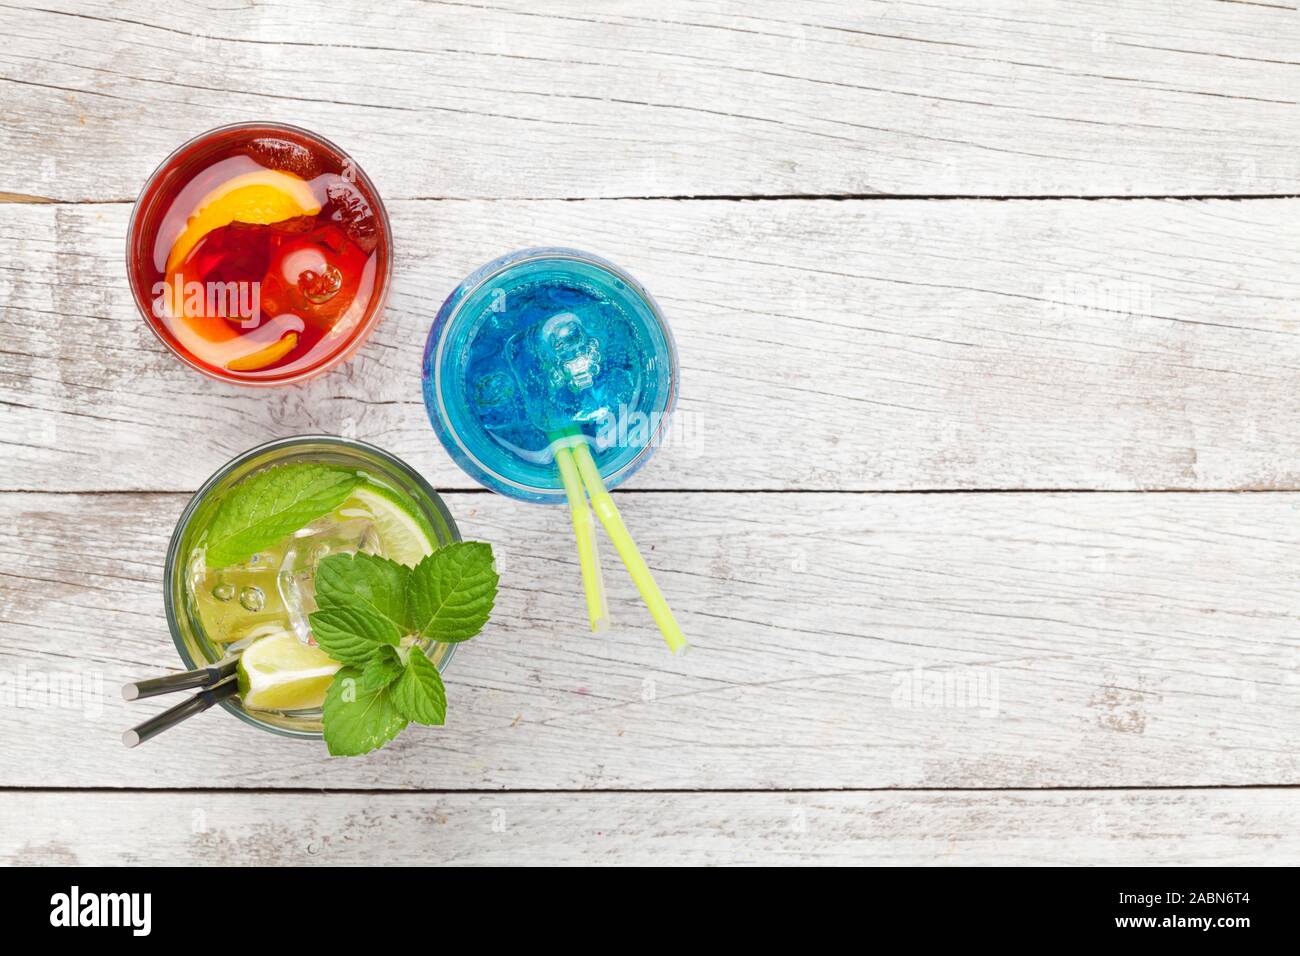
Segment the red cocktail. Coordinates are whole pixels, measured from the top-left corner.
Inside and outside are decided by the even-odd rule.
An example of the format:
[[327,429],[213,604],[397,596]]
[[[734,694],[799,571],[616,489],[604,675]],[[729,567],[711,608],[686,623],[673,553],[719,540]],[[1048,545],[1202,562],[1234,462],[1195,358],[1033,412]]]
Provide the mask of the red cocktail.
[[303,129],[278,124],[254,123],[213,129],[178,148],[150,177],[137,201],[128,233],[128,273],[136,301],[157,336],[186,363],[219,380],[261,385],[286,383],[312,376],[347,358],[359,346],[381,313],[391,269],[391,233],[386,213],[370,178],[333,144]]

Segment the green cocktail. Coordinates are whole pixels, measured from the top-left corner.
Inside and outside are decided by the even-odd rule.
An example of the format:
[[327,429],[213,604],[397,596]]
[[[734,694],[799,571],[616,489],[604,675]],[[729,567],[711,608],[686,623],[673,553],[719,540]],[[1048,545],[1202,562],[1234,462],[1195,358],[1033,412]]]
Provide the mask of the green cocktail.
[[[239,655],[239,695],[222,705],[255,726],[294,736],[321,737],[326,696],[337,692],[338,677],[356,673],[354,695],[367,689],[361,670],[376,660],[365,681],[387,680],[396,694],[398,676],[416,654],[435,669],[431,679],[442,693],[437,672],[446,669],[456,642],[468,635],[430,617],[427,593],[419,592],[425,617],[405,610],[406,584],[422,564],[436,586],[442,565],[452,561],[471,569],[495,594],[496,577],[487,545],[463,543],[441,499],[410,467],[377,447],[322,435],[277,441],[245,452],[212,477],[191,501],[173,535],[166,566],[167,617],[179,652],[190,669]],[[396,597],[379,594],[390,578]],[[476,628],[481,627],[491,605],[490,595]]]

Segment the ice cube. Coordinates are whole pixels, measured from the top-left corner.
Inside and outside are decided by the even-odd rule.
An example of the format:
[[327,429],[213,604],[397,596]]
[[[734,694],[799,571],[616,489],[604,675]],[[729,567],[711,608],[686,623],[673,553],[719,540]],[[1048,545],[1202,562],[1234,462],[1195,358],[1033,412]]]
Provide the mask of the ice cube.
[[368,254],[374,251],[379,241],[379,224],[369,202],[356,184],[340,176],[329,175],[326,179],[325,191],[327,199],[320,216],[325,220],[339,225],[353,242]]
[[477,363],[469,371],[470,398],[483,427],[489,430],[496,430],[518,423],[526,418],[517,384],[509,372],[501,367],[498,360],[494,356],[491,361]]
[[277,137],[259,137],[249,142],[245,149],[246,153],[262,165],[270,169],[284,171],[309,181],[323,173],[319,162],[308,148],[298,143]]
[[329,554],[362,552],[377,553],[379,546],[378,532],[370,519],[362,517],[340,519],[334,516],[327,516],[311,523],[295,533],[281,563],[277,576],[277,588],[295,634],[304,643],[314,644],[310,629],[309,614],[317,610],[314,581],[317,565]]
[[606,414],[596,385],[599,380],[602,358],[599,339],[589,333],[589,328],[599,324],[599,309],[560,312],[515,334],[506,343],[506,355],[523,396],[529,420],[538,428],[548,433],[579,423],[600,421]]
[[313,575],[292,570],[292,562],[297,555],[292,548],[285,556],[286,565],[290,565],[279,572],[277,576],[277,588],[290,620],[291,627],[302,643],[315,644],[310,631],[309,614],[319,609],[314,598]]

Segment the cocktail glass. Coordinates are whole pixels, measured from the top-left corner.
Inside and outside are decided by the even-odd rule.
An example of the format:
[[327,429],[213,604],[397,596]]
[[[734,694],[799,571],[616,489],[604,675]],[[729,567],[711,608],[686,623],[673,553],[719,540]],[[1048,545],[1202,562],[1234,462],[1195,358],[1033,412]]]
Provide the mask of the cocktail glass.
[[[308,644],[310,637],[306,615],[316,608],[311,597],[315,564],[328,553],[367,551],[411,565],[436,549],[461,540],[457,527],[439,496],[414,469],[385,451],[366,443],[329,436],[304,436],[269,442],[243,453],[214,474],[192,498],[179,520],[168,547],[164,575],[164,599],[169,629],[187,670],[203,667],[245,650],[255,641],[290,634]],[[205,567],[203,537],[223,499],[243,480],[260,471],[290,462],[306,462],[342,467],[363,477],[356,494],[332,513],[314,521],[235,567],[215,570]],[[222,701],[222,706],[249,724],[284,735],[320,739],[322,732],[320,705],[283,710],[249,709],[243,696]],[[455,644],[425,643],[422,647],[439,670],[444,672],[452,657]],[[321,695],[333,674],[321,672]]]
[[391,228],[378,192],[366,174],[338,147],[314,133],[289,125],[262,122],[226,126],[203,133],[175,150],[147,180],[136,203],[128,229],[126,269],[136,303],[153,332],[182,362],[218,380],[256,385],[282,384],[309,378],[346,359],[360,346],[382,312],[391,272]]
[[592,629],[603,630],[608,622],[591,509],[596,512],[670,646],[676,652],[686,647],[680,630],[607,492],[643,466],[663,440],[678,395],[679,369],[673,337],[655,300],[630,274],[600,257],[571,248],[534,248],[511,253],[482,266],[462,282],[441,307],[427,339],[422,376],[426,408],[441,442],[464,471],[488,488],[519,500],[542,503],[569,502]]

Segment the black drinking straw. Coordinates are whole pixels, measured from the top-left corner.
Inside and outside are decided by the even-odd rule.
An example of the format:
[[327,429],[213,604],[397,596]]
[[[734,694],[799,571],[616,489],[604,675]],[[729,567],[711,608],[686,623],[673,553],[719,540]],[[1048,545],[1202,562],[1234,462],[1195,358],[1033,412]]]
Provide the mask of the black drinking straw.
[[232,657],[218,663],[182,673],[125,684],[122,688],[123,699],[128,701],[146,698],[176,691],[212,686],[237,672],[238,657]]
[[192,697],[125,732],[122,738],[124,745],[129,748],[134,747],[185,720],[208,709],[215,704],[238,693],[238,681],[236,677],[231,676],[224,680],[201,691]]

